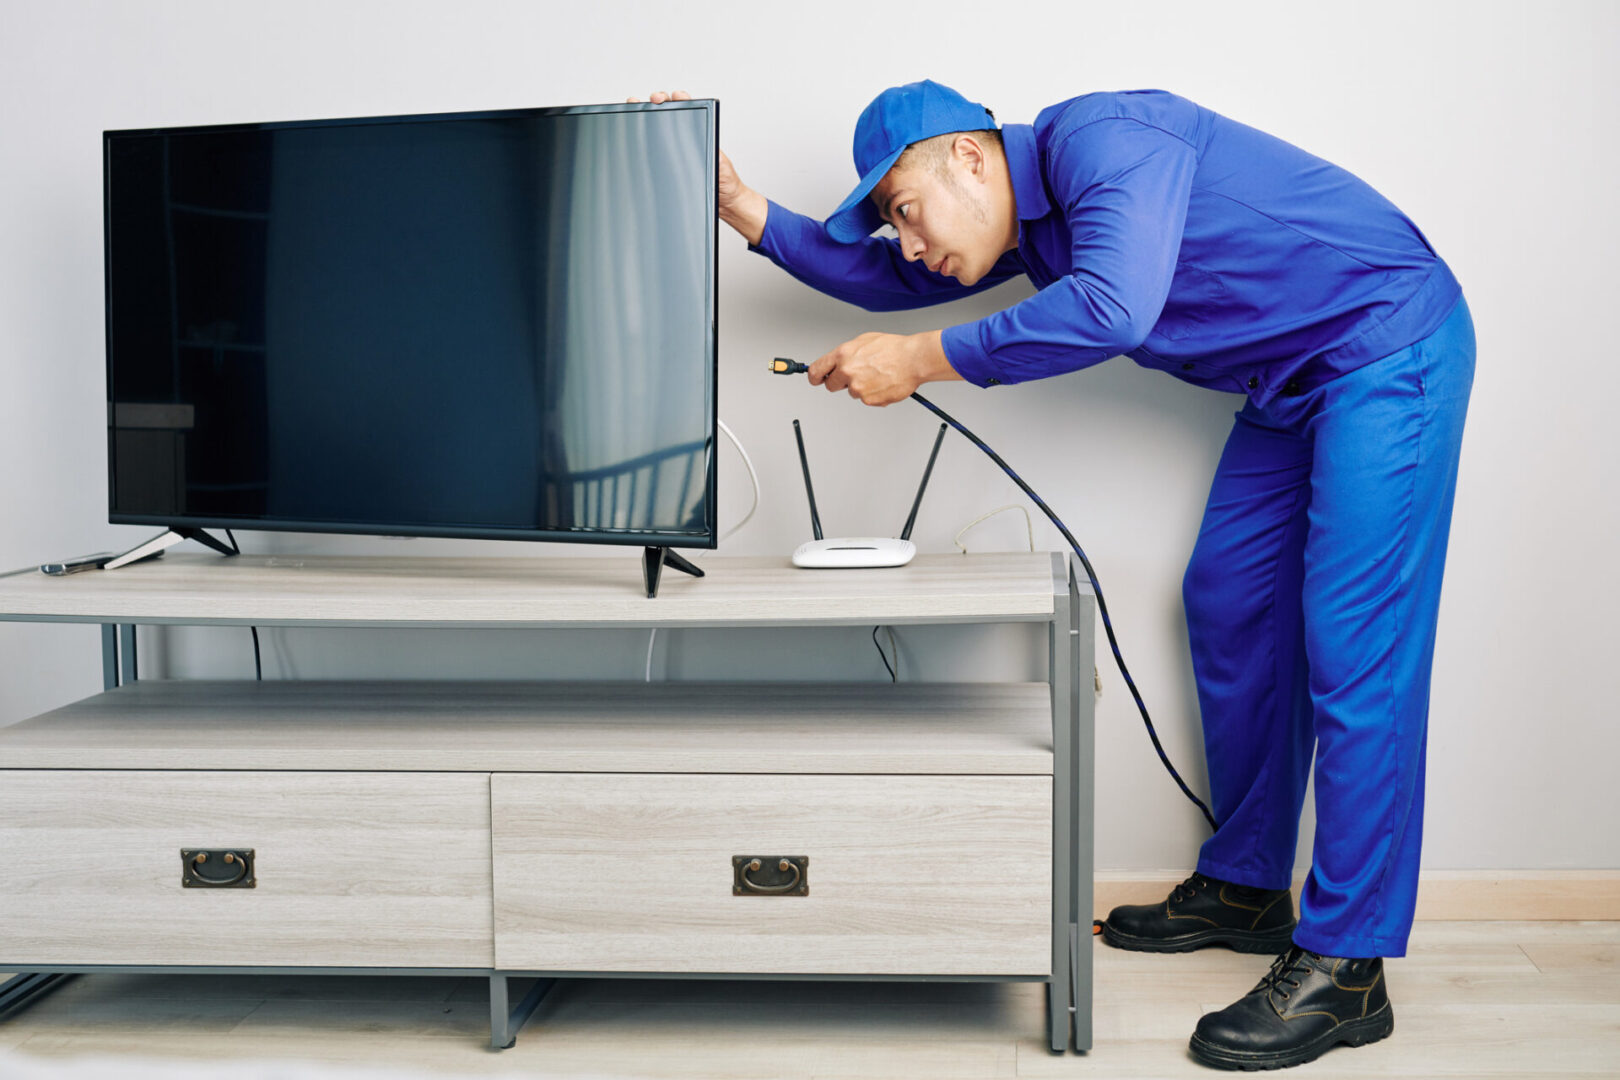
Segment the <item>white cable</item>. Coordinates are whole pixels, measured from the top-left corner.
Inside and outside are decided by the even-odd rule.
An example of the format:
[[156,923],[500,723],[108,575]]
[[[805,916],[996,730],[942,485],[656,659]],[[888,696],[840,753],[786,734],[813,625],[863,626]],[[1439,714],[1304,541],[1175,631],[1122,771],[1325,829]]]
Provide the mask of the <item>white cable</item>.
[[[733,535],[751,519],[760,504],[761,488],[756,470],[745,448],[724,421],[717,418],[717,425],[735,447],[743,460],[752,484],[753,497],[751,506],[743,518],[719,537],[717,544]],[[656,638],[657,628],[650,630],[643,681],[650,682],[652,662]],[[688,558],[694,562],[710,549],[702,549],[695,552]]]
[[[752,484],[753,498],[752,504],[743,518],[719,537],[717,544],[733,535],[750,521],[760,503],[761,488],[756,470],[746,450],[725,422],[717,418],[718,427],[730,440],[743,460]],[[692,559],[707,553],[708,548],[693,553]]]
[[1009,510],[1018,510],[1024,514],[1029,538],[1029,549],[1032,553],[1035,549],[1032,522],[1027,508],[1017,504],[1010,504],[990,511],[981,515],[961,528],[953,537],[953,542],[964,555],[968,551],[960,541],[961,536],[978,524],[999,513]]

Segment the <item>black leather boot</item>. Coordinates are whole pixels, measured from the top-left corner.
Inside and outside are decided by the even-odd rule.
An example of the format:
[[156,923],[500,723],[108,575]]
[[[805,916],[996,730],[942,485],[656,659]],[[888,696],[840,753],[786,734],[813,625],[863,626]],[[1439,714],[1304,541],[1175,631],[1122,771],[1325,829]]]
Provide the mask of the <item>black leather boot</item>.
[[1289,947],[1296,922],[1290,891],[1240,886],[1195,873],[1174,889],[1165,902],[1147,905],[1124,905],[1114,908],[1103,925],[1102,936],[1108,944],[1124,949],[1158,952],[1179,952],[1222,943],[1237,951],[1276,953]]
[[1388,1037],[1394,1025],[1381,958],[1349,959],[1324,956],[1293,946],[1274,962],[1270,971],[1253,990],[1228,1008],[1202,1016],[1190,1041],[1190,1051],[1199,1062],[1219,1068],[1252,1070],[1288,1067],[1309,1062],[1337,1044],[1361,1045]]

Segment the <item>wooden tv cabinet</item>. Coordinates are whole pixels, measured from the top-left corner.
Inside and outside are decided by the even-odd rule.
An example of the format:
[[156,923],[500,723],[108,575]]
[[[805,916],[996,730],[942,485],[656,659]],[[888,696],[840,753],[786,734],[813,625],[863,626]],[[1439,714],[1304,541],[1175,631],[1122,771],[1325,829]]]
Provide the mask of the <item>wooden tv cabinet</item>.
[[[555,980],[572,976],[1045,982],[1053,1051],[1091,1047],[1092,719],[1093,596],[1060,554],[922,555],[905,568],[799,571],[784,558],[709,558],[705,578],[665,577],[659,598],[646,598],[636,558],[439,558],[171,555],[118,570],[49,577],[31,568],[0,576],[0,619],[102,624],[104,692],[0,729],[0,970],[26,972],[0,988],[0,1013],[21,1006],[63,974],[129,970],[457,974],[490,978],[492,1046],[504,1047]],[[141,624],[386,627],[773,627],[1001,622],[1046,623],[1050,679],[1042,683],[422,681],[138,680],[134,627]],[[506,999],[510,977],[538,979],[516,1009]]]

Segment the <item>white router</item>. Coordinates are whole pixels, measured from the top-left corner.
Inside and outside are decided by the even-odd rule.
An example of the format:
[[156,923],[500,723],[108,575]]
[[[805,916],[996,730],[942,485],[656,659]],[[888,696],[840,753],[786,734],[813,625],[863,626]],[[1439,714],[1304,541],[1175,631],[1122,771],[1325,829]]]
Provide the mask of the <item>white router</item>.
[[921,501],[947,427],[941,424],[920,485],[900,537],[851,537],[824,539],[820,524],[799,420],[795,419],[793,424],[803,471],[813,531],[815,539],[799,546],[792,555],[793,565],[804,568],[872,568],[901,566],[911,561],[917,548],[909,539]]

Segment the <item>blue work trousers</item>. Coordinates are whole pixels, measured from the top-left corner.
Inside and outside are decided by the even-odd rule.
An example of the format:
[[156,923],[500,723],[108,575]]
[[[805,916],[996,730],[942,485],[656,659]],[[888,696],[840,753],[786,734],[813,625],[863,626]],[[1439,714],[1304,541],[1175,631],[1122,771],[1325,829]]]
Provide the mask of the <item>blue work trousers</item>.
[[1301,394],[1240,411],[1219,463],[1183,589],[1217,830],[1201,847],[1199,872],[1236,883],[1275,889],[1289,886],[1313,748],[1316,816],[1312,864],[1301,898],[1295,944],[1330,956],[1404,956],[1414,910],[1422,828],[1427,717],[1438,608],[1463,428],[1475,361],[1474,331],[1466,301],[1460,300],[1441,326],[1425,339]]

